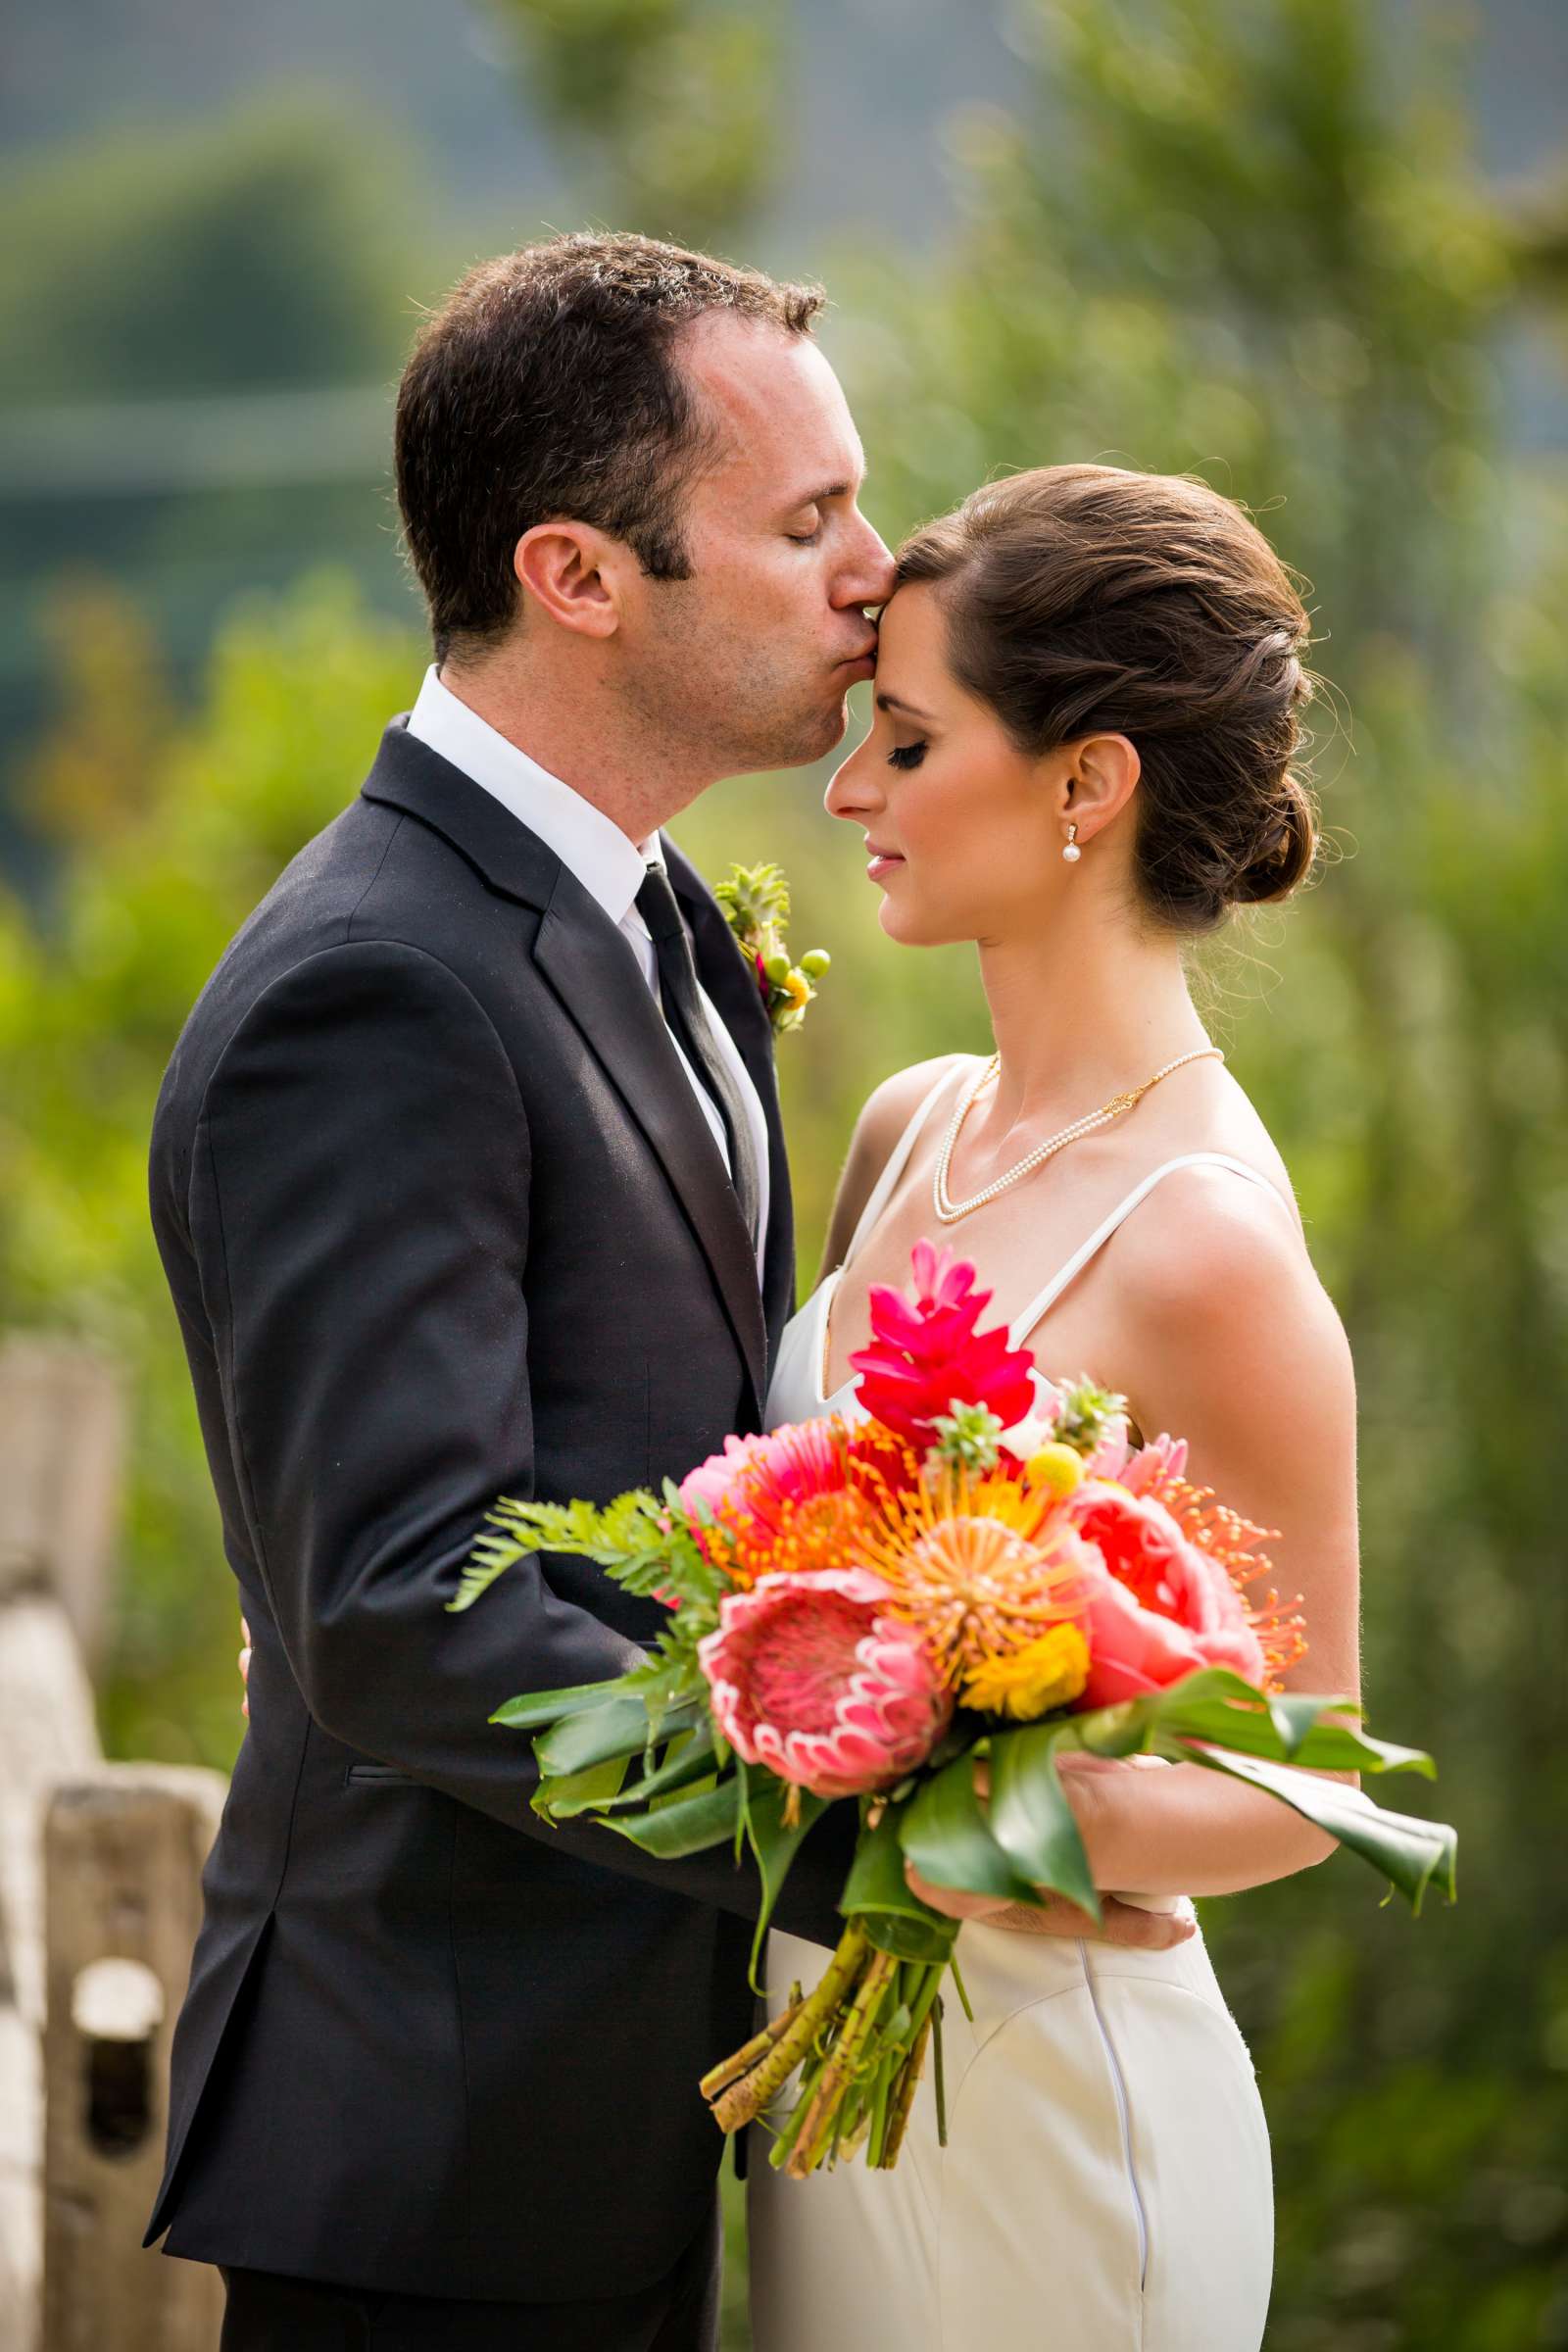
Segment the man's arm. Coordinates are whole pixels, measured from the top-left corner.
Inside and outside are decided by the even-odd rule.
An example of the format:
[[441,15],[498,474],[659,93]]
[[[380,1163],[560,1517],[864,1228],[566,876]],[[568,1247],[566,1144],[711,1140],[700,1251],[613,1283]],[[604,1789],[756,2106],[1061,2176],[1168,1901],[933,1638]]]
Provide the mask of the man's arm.
[[[635,1644],[555,1592],[535,1559],[510,1570],[472,1613],[444,1613],[483,1514],[498,1494],[532,1494],[534,1466],[523,1274],[528,1248],[529,1132],[514,1070],[485,1011],[445,964],[412,946],[372,942],[328,949],[297,965],[257,1001],[226,1049],[207,1091],[192,1170],[190,1229],[218,1347],[225,1406],[256,1551],[288,1661],[313,1716],[330,1735],[561,1850],[755,1918],[756,1873],[723,1851],[658,1863],[602,1826],[545,1826],[528,1806],[535,1777],[528,1743],[488,1724],[494,1706],[514,1692],[612,1678],[642,1655]],[[779,1923],[817,1940],[836,1940],[834,1906],[855,1836],[854,1807],[837,1807],[812,1833],[786,1888]]]

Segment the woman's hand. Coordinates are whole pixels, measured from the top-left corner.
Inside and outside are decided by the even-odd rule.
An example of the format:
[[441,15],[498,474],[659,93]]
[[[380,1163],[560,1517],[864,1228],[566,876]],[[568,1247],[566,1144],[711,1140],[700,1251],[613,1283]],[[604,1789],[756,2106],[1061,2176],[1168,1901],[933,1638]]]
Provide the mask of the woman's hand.
[[[906,1861],[906,1878],[911,1891],[942,1915],[960,1920],[982,1920],[985,1925],[1022,1934],[1092,1939],[1132,1948],[1162,1951],[1184,1942],[1198,1931],[1192,1905],[1180,1897],[1176,1909],[1150,1911],[1108,1893],[1102,1896],[1099,1924],[1079,1906],[1057,1893],[1043,1896],[1040,1906],[1008,1902],[931,1885]],[[1056,1759],[1064,1779],[1122,1774],[1145,1766],[1164,1770],[1163,1759],[1142,1754],[1121,1759],[1094,1756],[1082,1751],[1068,1751]],[[975,1788],[983,1803],[989,1793],[989,1770],[983,1761],[975,1764]],[[1088,1790],[1072,1791],[1075,1813],[1081,1813]]]
[[242,1714],[248,1721],[249,1715],[248,1690],[248,1676],[252,1653],[252,1640],[248,1624],[242,1615],[240,1623],[244,1646],[238,1651],[238,1666],[245,1691],[241,1707]]

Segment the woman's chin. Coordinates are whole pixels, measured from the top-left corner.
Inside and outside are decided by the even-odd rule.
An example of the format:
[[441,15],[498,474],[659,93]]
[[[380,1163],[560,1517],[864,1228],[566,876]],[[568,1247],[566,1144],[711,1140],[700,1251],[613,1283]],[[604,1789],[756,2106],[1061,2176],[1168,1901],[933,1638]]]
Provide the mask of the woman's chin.
[[884,894],[878,913],[879,924],[888,939],[896,945],[913,948],[949,944],[953,936],[896,891]]

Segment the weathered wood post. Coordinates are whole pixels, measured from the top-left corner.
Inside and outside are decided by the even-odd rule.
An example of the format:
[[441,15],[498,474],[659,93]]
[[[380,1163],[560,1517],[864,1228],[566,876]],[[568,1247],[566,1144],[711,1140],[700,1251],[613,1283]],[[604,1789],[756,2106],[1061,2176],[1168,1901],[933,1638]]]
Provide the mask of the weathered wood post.
[[36,2337],[41,2260],[43,1939],[41,1877],[43,1806],[48,1789],[61,1778],[89,1772],[101,1757],[84,1649],[94,1653],[105,1630],[123,1432],[123,1398],[117,1373],[98,1356],[57,1341],[17,1336],[0,1344],[0,2340],[9,2352],[32,2352]]
[[44,2260],[42,2352],[215,2352],[221,2321],[221,2288],[216,2271],[139,2249],[162,2171],[167,2116],[170,2045],[200,1917],[200,1872],[217,1828],[226,1786],[220,1774],[192,1768],[108,1764],[52,1791],[45,1829],[47,2008],[45,2034]]

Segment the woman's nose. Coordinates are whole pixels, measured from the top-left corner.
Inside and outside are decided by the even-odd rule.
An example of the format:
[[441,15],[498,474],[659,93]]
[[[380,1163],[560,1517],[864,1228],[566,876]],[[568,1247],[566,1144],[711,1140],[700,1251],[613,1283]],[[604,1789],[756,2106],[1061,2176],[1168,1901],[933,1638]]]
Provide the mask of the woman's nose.
[[869,738],[841,764],[831,780],[824,797],[824,807],[829,814],[853,822],[864,823],[884,803],[877,783],[874,764],[867,757]]

